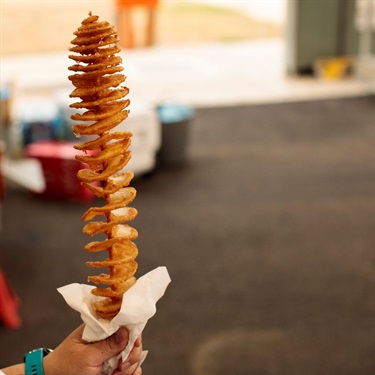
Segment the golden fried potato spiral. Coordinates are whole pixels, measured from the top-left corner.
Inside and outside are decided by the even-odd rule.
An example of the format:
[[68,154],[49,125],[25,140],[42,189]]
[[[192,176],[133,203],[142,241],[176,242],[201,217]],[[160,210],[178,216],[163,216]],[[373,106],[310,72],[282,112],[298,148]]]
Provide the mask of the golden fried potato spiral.
[[[90,14],[74,33],[75,37],[72,41],[73,46],[69,50],[77,54],[68,56],[76,63],[68,68],[75,73],[68,77],[75,87],[69,97],[82,99],[69,107],[86,110],[85,112],[72,115],[72,119],[80,123],[73,125],[72,130],[77,137],[84,135],[96,137],[74,147],[78,150],[87,152],[76,156],[77,159],[89,167],[80,170],[77,175],[78,179],[99,198],[104,198],[106,203],[101,207],[92,207],[83,214],[82,220],[88,222],[83,229],[84,233],[90,236],[105,232],[107,238],[102,241],[91,242],[85,246],[85,250],[91,252],[108,251],[108,257],[102,261],[86,262],[87,266],[95,268],[109,268],[109,274],[102,273],[96,276],[91,276],[87,279],[95,284],[107,286],[94,288],[92,294],[104,298],[95,303],[96,312],[101,318],[110,319],[116,315],[120,309],[123,295],[136,281],[134,275],[138,266],[135,260],[139,251],[133,241],[138,235],[135,229],[124,223],[134,219],[137,214],[137,209],[128,206],[136,197],[136,190],[129,185],[133,177],[132,171],[122,172],[131,157],[129,149],[132,133],[112,130],[127,118],[129,102],[125,97],[129,90],[121,85],[125,81],[125,77],[122,73],[122,58],[116,55],[120,50],[116,30],[107,22],[98,22],[99,17]],[[91,221],[98,217],[104,217],[104,221]]]

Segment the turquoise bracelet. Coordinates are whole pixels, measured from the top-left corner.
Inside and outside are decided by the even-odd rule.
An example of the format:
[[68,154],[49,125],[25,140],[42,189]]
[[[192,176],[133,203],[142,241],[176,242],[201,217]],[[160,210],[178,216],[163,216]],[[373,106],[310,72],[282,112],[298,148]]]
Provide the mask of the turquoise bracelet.
[[25,375],[44,375],[43,364],[43,358],[52,351],[51,349],[41,348],[32,351],[26,354],[24,359],[25,365]]

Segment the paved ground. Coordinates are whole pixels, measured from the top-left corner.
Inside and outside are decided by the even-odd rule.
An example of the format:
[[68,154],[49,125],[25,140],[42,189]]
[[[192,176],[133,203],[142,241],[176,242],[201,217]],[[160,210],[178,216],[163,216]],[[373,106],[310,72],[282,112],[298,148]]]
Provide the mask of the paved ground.
[[[173,282],[158,305],[158,312],[145,328],[144,343],[151,353],[143,367],[147,375],[251,375],[329,375],[371,375],[375,372],[374,345],[374,209],[373,172],[374,98],[360,98],[279,104],[199,109],[191,133],[190,163],[186,167],[174,169],[160,168],[152,175],[134,182],[139,194],[134,203],[140,213],[134,225],[141,233],[138,240],[140,275],[160,265],[167,265]],[[1,241],[2,265],[22,300],[21,313],[24,325],[17,331],[0,330],[1,364],[21,360],[25,351],[35,347],[56,345],[79,321],[79,317],[65,305],[55,288],[74,281],[83,282],[89,272],[84,265],[88,255],[81,249],[88,239],[81,233],[80,217],[88,205],[74,203],[37,200],[21,192],[12,191],[4,208],[4,228]]]

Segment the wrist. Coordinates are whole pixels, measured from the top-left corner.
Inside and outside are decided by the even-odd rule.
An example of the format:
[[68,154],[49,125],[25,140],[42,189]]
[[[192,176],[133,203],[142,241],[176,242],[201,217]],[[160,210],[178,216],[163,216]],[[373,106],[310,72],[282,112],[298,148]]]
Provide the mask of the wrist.
[[25,375],[45,375],[44,368],[44,359],[48,354],[52,352],[52,349],[41,348],[29,352],[25,355],[24,359],[25,365]]
[[[53,353],[52,353],[45,357],[44,356],[43,363],[44,375],[53,375],[58,373],[53,369],[54,358],[53,360]],[[25,375],[27,375],[26,373]]]
[[1,369],[5,375],[25,375],[25,368],[23,362],[22,364],[18,364]]

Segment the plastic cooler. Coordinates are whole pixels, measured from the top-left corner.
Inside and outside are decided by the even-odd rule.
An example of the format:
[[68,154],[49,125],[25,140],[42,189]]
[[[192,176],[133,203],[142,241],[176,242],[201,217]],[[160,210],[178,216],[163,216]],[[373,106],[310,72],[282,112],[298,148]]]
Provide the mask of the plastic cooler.
[[85,167],[83,164],[75,159],[75,155],[80,152],[73,148],[74,143],[70,142],[64,142],[44,141],[31,144],[27,146],[25,152],[27,157],[37,159],[41,164],[45,181],[45,190],[40,193],[32,193],[42,197],[54,199],[71,199],[87,201],[91,200],[95,197],[92,192],[81,185],[76,175],[79,170]]

